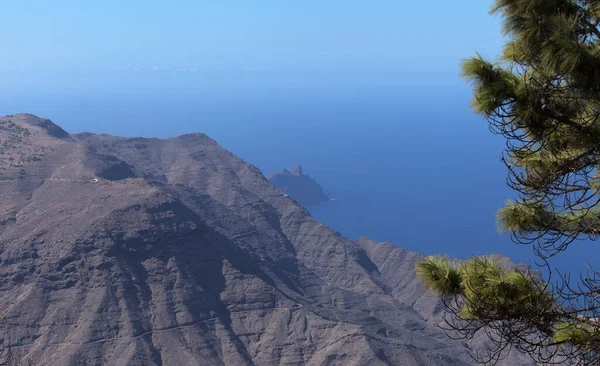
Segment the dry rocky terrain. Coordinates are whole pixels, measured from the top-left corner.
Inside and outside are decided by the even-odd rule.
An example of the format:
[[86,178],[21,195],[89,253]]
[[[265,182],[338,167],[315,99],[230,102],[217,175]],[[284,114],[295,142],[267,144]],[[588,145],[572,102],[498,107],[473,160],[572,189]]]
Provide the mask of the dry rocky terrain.
[[[303,207],[272,186],[258,169],[225,150],[204,134],[193,134],[167,139],[124,138],[91,134],[70,135],[51,122],[28,114],[0,117],[0,332],[17,357],[42,365],[343,365],[471,365],[467,350],[483,347],[483,338],[467,343],[450,340],[434,323],[440,319],[440,302],[425,292],[414,274],[414,264],[423,257],[389,244],[366,239],[349,240],[310,216]],[[520,355],[512,355],[505,364],[525,364]]]

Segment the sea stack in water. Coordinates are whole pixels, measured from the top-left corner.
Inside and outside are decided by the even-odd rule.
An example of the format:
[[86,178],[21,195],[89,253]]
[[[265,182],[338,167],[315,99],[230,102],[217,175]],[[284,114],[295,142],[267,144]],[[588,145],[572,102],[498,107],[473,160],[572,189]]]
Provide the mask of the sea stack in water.
[[305,207],[313,206],[323,202],[327,202],[329,199],[322,186],[317,183],[313,178],[305,174],[301,166],[297,165],[273,174],[268,177],[269,182],[275,187],[287,194]]

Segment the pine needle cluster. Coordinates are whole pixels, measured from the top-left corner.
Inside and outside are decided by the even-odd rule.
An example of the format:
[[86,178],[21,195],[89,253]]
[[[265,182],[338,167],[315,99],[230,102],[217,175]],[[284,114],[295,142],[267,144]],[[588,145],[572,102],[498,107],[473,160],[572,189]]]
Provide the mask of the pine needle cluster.
[[[462,76],[472,84],[474,95],[472,107],[487,120],[491,131],[505,137],[506,147],[502,159],[508,170],[508,184],[517,194],[517,198],[507,202],[496,215],[500,230],[508,231],[516,243],[533,245],[534,253],[544,260],[563,252],[576,240],[596,240],[600,230],[600,0],[496,0],[491,12],[503,18],[503,31],[508,40],[499,59],[491,61],[478,55],[462,62]],[[540,362],[567,361],[582,364],[600,364],[600,274],[593,270],[576,286],[565,280],[560,286],[550,286],[536,277],[515,269],[507,270],[489,258],[473,258],[460,265],[454,265],[445,257],[432,257],[418,264],[416,270],[427,288],[439,295],[447,303],[446,310],[460,320],[452,328],[467,337],[485,328],[494,328],[492,339],[497,351],[489,360],[497,360],[500,353],[512,347],[527,353]]]

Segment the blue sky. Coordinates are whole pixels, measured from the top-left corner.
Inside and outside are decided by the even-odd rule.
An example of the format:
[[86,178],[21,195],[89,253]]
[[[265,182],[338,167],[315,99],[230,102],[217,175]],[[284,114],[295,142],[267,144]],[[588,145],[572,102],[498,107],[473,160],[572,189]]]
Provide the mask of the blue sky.
[[[86,131],[129,136],[171,136],[200,130],[267,173],[300,163],[332,192],[357,198],[322,212],[319,217],[344,233],[369,236],[415,250],[464,256],[497,250],[511,254],[518,248],[529,253],[529,248],[516,247],[495,232],[494,213],[511,194],[504,185],[505,167],[498,161],[504,141],[488,132],[486,122],[468,109],[471,90],[458,76],[460,60],[478,53],[490,58],[497,56],[504,41],[500,33],[500,19],[488,14],[492,0],[431,1],[379,0],[51,0],[0,0],[0,115],[27,112],[50,118],[70,132]],[[580,266],[587,253],[569,261]],[[420,160],[412,159],[417,151]]]
[[496,56],[502,43],[498,18],[487,15],[492,1],[475,0],[449,1],[347,0],[224,0],[220,1],[188,0],[161,1],[151,0],[106,1],[24,0],[2,0],[0,4],[2,52],[0,59],[0,73],[31,71],[50,72],[128,70],[214,70],[247,69],[257,70],[396,71],[406,72],[435,70],[455,75],[460,60],[478,51],[485,55]]

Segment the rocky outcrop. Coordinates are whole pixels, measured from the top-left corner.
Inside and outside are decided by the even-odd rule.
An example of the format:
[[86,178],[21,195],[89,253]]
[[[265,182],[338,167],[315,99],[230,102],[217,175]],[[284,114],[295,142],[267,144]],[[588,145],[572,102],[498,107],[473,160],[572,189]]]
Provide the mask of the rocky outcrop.
[[[470,364],[467,348],[479,344],[450,341],[434,324],[441,310],[437,299],[425,293],[414,274],[414,263],[422,257],[388,244],[365,239],[350,241],[313,218],[303,207],[271,185],[258,169],[239,159],[200,133],[162,140],[87,134],[58,136],[28,114],[0,118],[0,141],[11,140],[0,157],[0,300],[1,334],[16,356],[40,365],[424,365]],[[522,364],[519,358],[511,355],[506,364]],[[36,156],[36,159],[14,159],[21,156]]]
[[317,205],[317,204],[329,201],[329,199],[322,186],[321,186],[311,177],[304,173],[302,167],[299,165],[294,166],[268,176],[269,183],[301,204],[306,207]]

